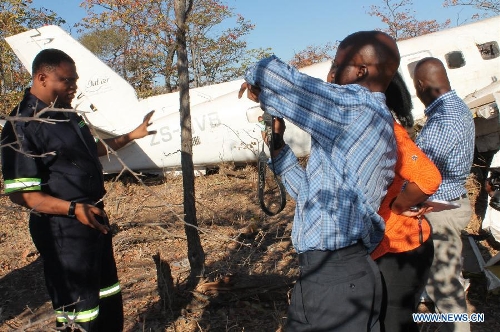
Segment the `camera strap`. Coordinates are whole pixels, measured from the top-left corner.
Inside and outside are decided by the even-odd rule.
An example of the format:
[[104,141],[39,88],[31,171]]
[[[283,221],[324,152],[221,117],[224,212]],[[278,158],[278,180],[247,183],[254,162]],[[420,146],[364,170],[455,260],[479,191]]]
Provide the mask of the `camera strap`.
[[262,149],[258,158],[258,197],[260,206],[264,213],[270,216],[274,216],[283,210],[286,204],[286,192],[284,186],[279,178],[274,171],[274,160],[273,156],[274,148],[273,125],[275,117],[266,112],[262,114],[266,134],[269,139],[269,148],[271,159],[271,165],[273,172],[275,181],[280,197],[280,203],[277,211],[271,211],[270,206],[266,205],[264,197],[266,192],[265,188],[266,186],[266,172],[268,165],[268,158],[264,150],[265,142],[262,143]]

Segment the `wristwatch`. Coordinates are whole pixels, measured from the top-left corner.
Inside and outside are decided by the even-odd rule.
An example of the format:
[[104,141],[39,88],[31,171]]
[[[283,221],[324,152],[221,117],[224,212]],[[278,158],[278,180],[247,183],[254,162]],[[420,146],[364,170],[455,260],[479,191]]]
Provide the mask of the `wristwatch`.
[[76,203],[75,201],[71,201],[69,207],[68,211],[67,216],[71,218],[75,218],[76,217],[75,213]]

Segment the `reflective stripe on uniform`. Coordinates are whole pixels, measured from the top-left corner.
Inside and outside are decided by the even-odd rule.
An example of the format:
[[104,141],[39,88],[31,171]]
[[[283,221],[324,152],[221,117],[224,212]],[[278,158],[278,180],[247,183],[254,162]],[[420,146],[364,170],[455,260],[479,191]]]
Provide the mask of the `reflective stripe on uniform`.
[[101,289],[99,294],[100,298],[103,298],[111,296],[120,292],[121,288],[119,283],[117,283],[109,287]]
[[95,307],[95,308],[88,310],[75,313],[73,312],[56,311],[57,318],[56,316],[57,323],[58,322],[87,322],[96,319],[99,313],[99,306]]
[[40,191],[41,189],[41,179],[37,178],[18,178],[20,179],[9,180],[5,180],[4,184],[5,192],[6,194],[11,193],[17,191]]

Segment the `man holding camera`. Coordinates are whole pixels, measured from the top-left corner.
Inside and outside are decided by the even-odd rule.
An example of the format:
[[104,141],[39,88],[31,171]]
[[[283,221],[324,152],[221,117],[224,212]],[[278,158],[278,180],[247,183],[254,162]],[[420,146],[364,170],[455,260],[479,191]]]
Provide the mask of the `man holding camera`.
[[[434,246],[434,258],[429,279],[426,288],[427,293],[434,302],[436,309],[443,313],[467,313],[464,289],[460,281],[462,266],[461,261],[462,249],[461,232],[468,224],[472,215],[471,208],[465,185],[472,164],[474,152],[475,128],[471,112],[467,106],[451,88],[444,64],[438,59],[430,57],[420,60],[416,65],[414,75],[414,85],[418,97],[426,107],[424,112],[427,117],[426,123],[416,140],[416,144],[434,163],[442,174],[442,182],[437,192],[429,198],[433,199],[458,202],[462,207],[456,209],[430,213],[425,215],[432,225]],[[470,331],[470,323],[445,323],[442,331]]]
[[[380,271],[367,252],[375,248],[383,237],[385,223],[377,211],[393,178],[396,152],[392,115],[386,105],[384,92],[391,81],[399,65],[400,58],[396,43],[390,36],[378,31],[362,31],[350,35],[341,42],[329,73],[335,85],[305,75],[274,57],[264,59],[248,69],[239,96],[246,91],[249,99],[260,102],[262,108],[272,115],[292,122],[311,135],[311,150],[306,169],[299,164],[293,152],[287,144],[275,146],[274,170],[281,178],[288,192],[297,201],[292,232],[293,245],[299,255],[300,275],[293,291],[288,311],[286,331],[380,331],[379,315],[382,303],[382,284]],[[282,135],[285,129],[282,121],[275,121],[274,131]]]

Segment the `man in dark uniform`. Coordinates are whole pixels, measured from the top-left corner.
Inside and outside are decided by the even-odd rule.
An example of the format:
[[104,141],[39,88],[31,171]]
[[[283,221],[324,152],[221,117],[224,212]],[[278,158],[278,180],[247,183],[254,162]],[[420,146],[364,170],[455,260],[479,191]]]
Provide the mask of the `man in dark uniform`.
[[[48,110],[47,107],[71,109],[70,104],[76,93],[78,77],[74,60],[64,52],[54,49],[44,49],[33,60],[33,85],[26,92],[24,98],[10,115],[24,118],[37,116],[51,123],[36,120],[7,122],[2,132],[2,167],[6,193],[14,203],[30,208],[30,230],[33,240],[43,259],[46,285],[56,312],[58,326],[76,324],[87,331],[121,331],[123,327],[123,314],[122,299],[113,252],[109,224],[102,201],[105,191],[101,165],[98,157],[107,153],[105,145],[100,141],[95,140],[83,119],[73,111]],[[131,141],[152,133],[147,130],[153,111],[146,115],[142,124],[128,134],[105,140],[106,144],[115,151]]]

